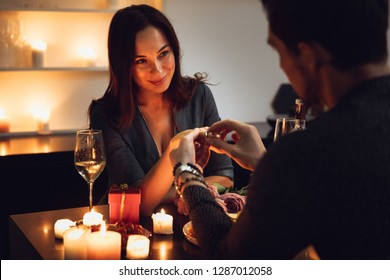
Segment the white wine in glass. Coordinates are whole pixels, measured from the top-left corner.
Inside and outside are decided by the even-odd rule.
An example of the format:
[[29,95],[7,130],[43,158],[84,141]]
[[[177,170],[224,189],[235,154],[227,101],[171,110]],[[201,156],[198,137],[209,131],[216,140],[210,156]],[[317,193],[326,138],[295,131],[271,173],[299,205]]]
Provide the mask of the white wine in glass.
[[76,142],[74,154],[74,163],[77,170],[82,177],[86,180],[89,185],[89,208],[91,212],[93,203],[92,195],[93,191],[93,184],[94,182],[102,172],[104,170],[106,163],[106,159],[103,138],[101,130],[86,129],[77,131],[76,136]]

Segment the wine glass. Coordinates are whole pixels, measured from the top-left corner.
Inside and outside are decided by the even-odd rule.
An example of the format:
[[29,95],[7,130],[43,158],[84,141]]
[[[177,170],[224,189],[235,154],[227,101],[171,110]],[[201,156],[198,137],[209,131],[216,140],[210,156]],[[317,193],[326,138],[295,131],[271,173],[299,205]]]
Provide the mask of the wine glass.
[[301,119],[291,118],[277,118],[276,121],[274,136],[274,142],[275,142],[283,136],[283,135],[301,130],[303,130],[306,128],[306,124],[305,120]]
[[74,156],[74,163],[77,170],[82,177],[86,180],[89,185],[89,209],[91,212],[93,202],[92,198],[93,186],[94,181],[95,181],[105,168],[106,163],[106,159],[103,138],[101,130],[86,129],[77,131],[76,136],[76,142]]

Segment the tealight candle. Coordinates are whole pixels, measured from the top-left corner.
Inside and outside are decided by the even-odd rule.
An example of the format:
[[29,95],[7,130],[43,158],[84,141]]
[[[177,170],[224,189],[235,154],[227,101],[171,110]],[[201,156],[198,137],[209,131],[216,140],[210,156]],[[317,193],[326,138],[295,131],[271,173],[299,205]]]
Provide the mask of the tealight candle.
[[173,218],[171,215],[165,214],[165,212],[163,208],[160,213],[156,213],[152,215],[153,223],[153,232],[159,234],[172,234],[173,232],[172,228],[173,226]]
[[129,259],[147,259],[149,255],[150,240],[146,237],[147,236],[134,234],[135,235],[129,235],[128,237],[126,249],[126,257]]
[[87,242],[87,259],[92,260],[119,260],[121,253],[121,234],[117,232],[111,231],[107,231],[105,222],[103,221],[101,225],[100,231],[94,232],[88,237]]
[[39,68],[44,67],[45,63],[45,55],[47,47],[47,45],[44,41],[40,40],[39,40],[31,44],[32,54],[32,66],[35,67]]
[[68,219],[60,219],[56,221],[54,227],[55,234],[55,238],[59,239],[63,239],[63,236],[64,232],[71,228],[73,226],[75,226],[75,222],[72,221]]
[[88,226],[93,226],[102,224],[103,220],[103,215],[100,213],[94,211],[94,209],[92,209],[91,212],[88,212],[84,214],[83,219],[83,225]]
[[73,260],[83,260],[87,259],[87,238],[90,233],[90,229],[86,229],[85,227],[72,227],[64,233],[63,237],[64,241],[64,259]]

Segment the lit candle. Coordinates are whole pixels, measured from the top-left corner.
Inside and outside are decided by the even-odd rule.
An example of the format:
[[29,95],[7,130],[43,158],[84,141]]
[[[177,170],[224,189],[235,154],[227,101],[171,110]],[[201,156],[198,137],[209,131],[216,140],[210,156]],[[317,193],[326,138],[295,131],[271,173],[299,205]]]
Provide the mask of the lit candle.
[[45,56],[47,48],[47,44],[43,41],[41,40],[37,40],[39,41],[34,42],[31,44],[32,54],[32,66],[35,67],[39,68],[44,67],[45,63]]
[[55,238],[59,239],[63,239],[63,236],[64,232],[71,228],[73,225],[74,227],[76,223],[68,219],[60,219],[55,222],[54,228],[55,234]]
[[83,66],[86,67],[92,67],[96,65],[96,59],[97,55],[96,52],[89,48],[85,48],[80,51],[81,53],[81,57]]
[[64,259],[73,260],[83,260],[87,259],[87,239],[90,234],[90,229],[83,227],[72,227],[64,233],[63,237],[64,241]]
[[153,223],[153,232],[159,234],[172,234],[173,232],[172,228],[173,224],[173,218],[171,215],[165,214],[165,212],[163,208],[160,213],[156,213],[152,215]]
[[0,133],[8,133],[10,129],[10,125],[9,120],[5,115],[3,109],[0,108]]
[[40,110],[35,113],[35,117],[37,121],[37,130],[39,134],[46,134],[50,133],[49,124],[50,115],[50,111],[48,110]]
[[103,220],[103,215],[100,213],[94,211],[94,209],[92,209],[91,212],[88,212],[84,214],[83,219],[83,225],[88,226],[96,226],[102,224]]
[[87,258],[90,260],[119,260],[121,253],[121,234],[117,232],[111,231],[107,231],[105,222],[103,221],[101,225],[100,231],[94,232],[88,237],[87,244]]
[[129,259],[147,259],[149,255],[150,240],[146,237],[147,236],[134,234],[135,235],[129,235],[128,237],[126,249],[126,257]]

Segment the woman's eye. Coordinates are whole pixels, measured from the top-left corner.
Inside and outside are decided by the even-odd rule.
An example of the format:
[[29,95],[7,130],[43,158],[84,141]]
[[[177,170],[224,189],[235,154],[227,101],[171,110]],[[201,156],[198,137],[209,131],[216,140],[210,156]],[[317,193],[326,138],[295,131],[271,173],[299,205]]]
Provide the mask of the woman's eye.
[[146,60],[144,59],[138,59],[140,60],[136,60],[135,63],[136,64],[142,64],[146,62]]
[[160,53],[160,57],[162,57],[166,56],[169,52],[170,51],[166,50]]

